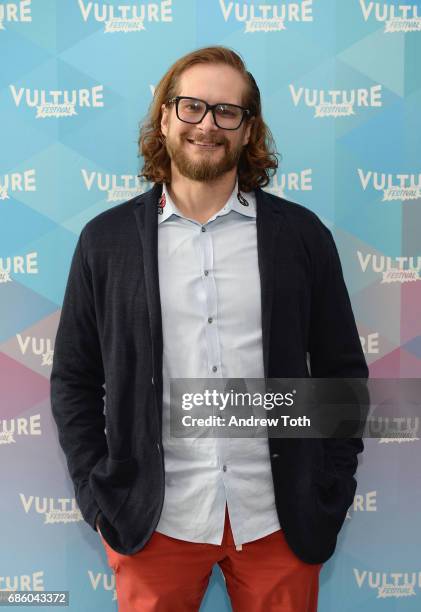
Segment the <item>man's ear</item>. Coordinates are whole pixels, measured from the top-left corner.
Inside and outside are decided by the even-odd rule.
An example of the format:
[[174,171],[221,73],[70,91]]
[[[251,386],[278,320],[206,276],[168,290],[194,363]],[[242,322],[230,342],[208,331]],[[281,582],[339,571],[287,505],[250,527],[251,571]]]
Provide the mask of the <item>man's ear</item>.
[[243,144],[244,146],[248,144],[250,137],[252,126],[253,123],[255,119],[256,118],[252,117],[247,121],[246,127],[243,138]]
[[167,135],[168,125],[169,115],[167,106],[163,103],[161,106],[162,115],[161,116],[161,130],[162,134],[166,137]]

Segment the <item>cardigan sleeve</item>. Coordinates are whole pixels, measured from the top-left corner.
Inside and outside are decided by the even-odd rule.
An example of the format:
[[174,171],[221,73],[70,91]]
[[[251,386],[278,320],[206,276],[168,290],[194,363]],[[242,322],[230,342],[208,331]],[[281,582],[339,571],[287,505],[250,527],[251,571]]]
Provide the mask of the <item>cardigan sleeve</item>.
[[69,473],[75,488],[76,499],[84,519],[94,528],[99,510],[89,486],[89,474],[94,466],[107,452],[104,410],[104,373],[99,336],[97,328],[90,272],[84,257],[83,247],[85,234],[83,229],[73,254],[55,341],[52,370],[50,380],[50,394],[52,413],[57,426],[59,441],[66,457]]
[[[369,373],[344,279],[339,255],[332,234],[329,229],[320,222],[321,229],[314,264],[309,341],[309,348],[311,376],[318,378],[351,378],[368,379]],[[325,438],[324,443],[325,448],[338,471],[353,477],[358,465],[357,454],[362,452],[364,448],[363,439],[356,437],[347,438]],[[364,397],[364,404],[368,404],[366,388],[358,398]],[[362,406],[359,415],[360,420],[364,410]]]

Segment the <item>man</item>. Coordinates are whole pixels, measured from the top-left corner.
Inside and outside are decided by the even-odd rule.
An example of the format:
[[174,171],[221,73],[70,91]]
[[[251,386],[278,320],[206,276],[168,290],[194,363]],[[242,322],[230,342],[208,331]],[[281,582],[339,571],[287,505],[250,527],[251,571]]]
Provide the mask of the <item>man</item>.
[[[74,253],[56,339],[51,382],[52,408],[81,511],[89,525],[100,532],[116,581],[120,611],[198,611],[214,564],[220,564],[234,611],[314,612],[317,608],[319,571],[335,549],[337,537],[355,493],[357,454],[364,449],[361,439],[182,439],[169,436],[169,380],[180,378],[286,378],[318,377],[368,377],[368,373],[332,234],[309,209],[261,191],[276,167],[269,130],[263,121],[258,87],[237,53],[220,46],[196,50],[177,61],[160,81],[139,141],[144,160],[143,176],[156,183],[152,190],[95,217],[83,228]],[[104,413],[104,382],[106,387],[106,408]]]

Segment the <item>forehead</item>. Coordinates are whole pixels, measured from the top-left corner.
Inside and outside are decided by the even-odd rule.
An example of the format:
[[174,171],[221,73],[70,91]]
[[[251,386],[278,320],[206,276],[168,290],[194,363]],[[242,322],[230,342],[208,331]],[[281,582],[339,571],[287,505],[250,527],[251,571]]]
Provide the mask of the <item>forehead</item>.
[[197,64],[188,68],[180,75],[178,86],[178,95],[182,95],[200,98],[205,100],[210,103],[224,102],[242,105],[246,84],[244,78],[240,72],[233,67],[223,64]]

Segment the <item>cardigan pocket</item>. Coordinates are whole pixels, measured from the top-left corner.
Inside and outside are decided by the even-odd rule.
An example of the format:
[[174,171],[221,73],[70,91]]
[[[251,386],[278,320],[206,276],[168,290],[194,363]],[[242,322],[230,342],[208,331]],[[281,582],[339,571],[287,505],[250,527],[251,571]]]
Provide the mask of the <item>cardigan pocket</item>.
[[[355,479],[335,470],[327,469],[324,467],[315,466],[312,475],[313,489],[320,525],[326,525],[326,529],[332,529],[337,533],[341,528],[345,520],[348,509],[352,503],[356,483]],[[329,457],[327,464],[334,465]]]
[[136,458],[132,457],[121,459],[115,459],[106,455],[98,461],[90,473],[89,480],[90,487],[94,497],[100,509],[109,522],[113,523],[129,494],[137,472]]

